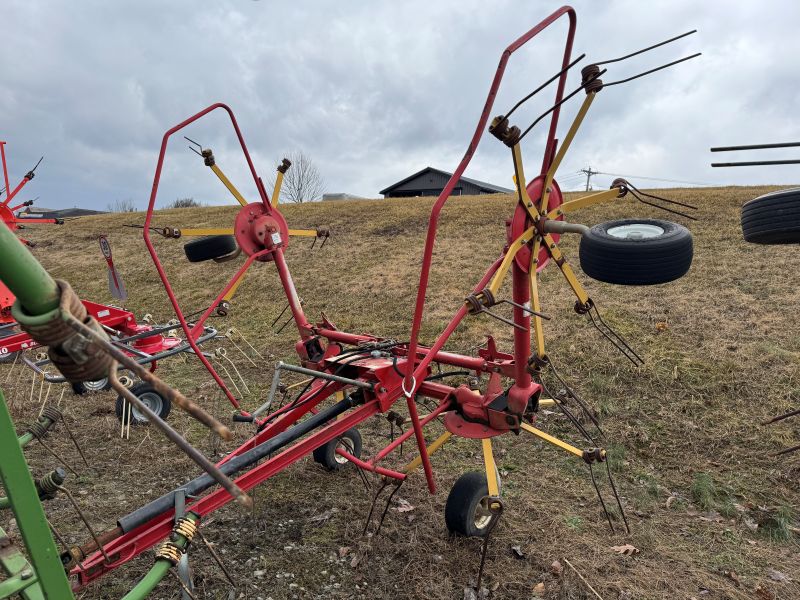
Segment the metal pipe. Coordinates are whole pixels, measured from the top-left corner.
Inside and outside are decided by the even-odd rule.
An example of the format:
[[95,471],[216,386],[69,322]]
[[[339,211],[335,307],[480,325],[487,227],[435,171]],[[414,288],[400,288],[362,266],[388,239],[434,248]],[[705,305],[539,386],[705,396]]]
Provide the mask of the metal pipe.
[[566,233],[577,233],[584,236],[590,229],[588,226],[582,224],[565,222],[552,219],[549,219],[544,222],[543,226],[546,233],[555,233],[559,234]]
[[0,227],[0,254],[4,258],[0,263],[0,279],[16,296],[27,313],[33,316],[39,316],[59,308],[60,293],[54,280],[8,227]]
[[746,150],[769,149],[777,148],[800,147],[800,142],[789,142],[787,143],[757,144],[749,145],[714,147],[710,148],[710,152],[720,152]]
[[299,373],[348,385],[351,385],[365,389],[372,390],[374,389],[373,384],[366,382],[310,369],[307,368],[279,362],[277,368]]
[[[357,404],[360,399],[349,396],[343,400],[297,424],[260,445],[231,459],[218,467],[221,472],[227,476],[231,476],[287,445],[313,430],[332,420]],[[118,520],[118,524],[126,533],[164,513],[174,506],[174,496],[178,490],[173,490]],[[187,497],[196,496],[214,485],[215,481],[207,474],[203,474],[180,487]]]

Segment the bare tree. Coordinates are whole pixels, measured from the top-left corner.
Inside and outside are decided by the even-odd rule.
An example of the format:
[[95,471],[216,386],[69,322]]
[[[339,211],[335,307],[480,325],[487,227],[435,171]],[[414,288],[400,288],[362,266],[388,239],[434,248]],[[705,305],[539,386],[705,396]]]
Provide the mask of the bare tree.
[[136,212],[136,207],[133,200],[130,198],[125,199],[118,199],[112,202],[107,205],[107,209],[111,212],[123,213],[130,212]]
[[168,208],[193,208],[202,206],[202,204],[196,201],[195,201],[193,197],[187,197],[185,198],[178,198],[173,202],[165,207]]
[[[310,158],[301,151],[284,154],[291,164],[284,176],[280,195],[281,201],[295,203],[311,202],[321,199],[325,186],[325,182],[322,176]],[[271,187],[274,187],[275,175],[270,180]],[[280,160],[275,162],[280,165]]]

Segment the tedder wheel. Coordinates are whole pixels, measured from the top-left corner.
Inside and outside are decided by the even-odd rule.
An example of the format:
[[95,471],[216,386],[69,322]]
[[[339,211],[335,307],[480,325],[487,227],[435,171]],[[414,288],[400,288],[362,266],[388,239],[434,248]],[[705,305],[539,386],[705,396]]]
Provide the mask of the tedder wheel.
[[693,256],[693,243],[691,233],[684,227],[673,222],[651,219],[626,219],[597,224],[581,237],[579,253],[581,267],[588,277],[604,282],[625,285],[650,285],[670,282],[683,276],[690,268]]
[[324,445],[319,447],[313,451],[313,460],[331,471],[337,471],[349,461],[345,458],[337,453],[335,449],[340,448],[358,458],[361,458],[362,446],[362,439],[359,432],[356,428],[352,428],[343,433],[341,437],[330,441]]
[[[129,389],[136,396],[149,408],[161,418],[166,419],[170,412],[171,408],[171,401],[167,398],[161,395],[151,384],[144,382],[140,382]],[[115,410],[117,418],[124,424],[128,425],[128,411],[130,411],[131,421],[131,425],[143,425],[148,423],[148,417],[140,411],[134,406],[129,404],[121,394],[117,399]]]
[[451,533],[471,537],[486,537],[493,517],[489,507],[490,498],[485,473],[473,471],[463,474],[454,484],[448,496],[445,507],[445,520],[447,528]]
[[766,194],[749,201],[742,206],[741,213],[741,225],[744,238],[747,242],[762,244],[791,244],[800,243],[800,187]]
[[201,262],[225,256],[235,251],[237,247],[237,245],[234,237],[229,235],[216,235],[218,236],[203,237],[185,244],[184,249],[187,259],[191,262]]
[[78,383],[72,383],[71,385],[74,393],[78,395],[83,395],[87,393],[104,391],[110,389],[111,387],[109,379],[106,377],[101,379],[92,381],[86,381]]

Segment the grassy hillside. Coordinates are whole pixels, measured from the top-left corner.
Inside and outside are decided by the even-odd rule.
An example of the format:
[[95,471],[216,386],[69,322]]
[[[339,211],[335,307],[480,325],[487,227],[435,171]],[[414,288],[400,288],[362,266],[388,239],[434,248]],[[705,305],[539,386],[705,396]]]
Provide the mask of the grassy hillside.
[[[800,248],[748,246],[741,238],[737,216],[741,203],[765,192],[767,188],[712,188],[668,191],[669,197],[699,205],[698,222],[686,223],[695,235],[695,261],[688,275],[675,283],[647,288],[608,286],[579,275],[604,316],[646,359],[644,367],[632,368],[572,307],[575,301],[557,269],[549,265],[541,279],[549,355],[569,382],[600,414],[612,457],[610,463],[631,524],[631,535],[609,533],[585,466],[530,438],[506,436],[495,443],[508,508],[488,550],[485,584],[494,598],[529,598],[542,581],[546,598],[595,598],[564,563],[565,556],[604,598],[800,598],[800,581],[778,581],[780,572],[797,579],[800,453],[780,459],[769,455],[800,437],[800,419],[765,428],[759,422],[800,403],[800,344],[796,314],[800,304]],[[480,543],[447,538],[442,510],[450,486],[463,471],[480,468],[480,445],[459,438],[434,459],[440,493],[428,496],[421,476],[406,483],[398,494],[412,510],[390,510],[380,536],[360,535],[372,498],[353,471],[330,474],[306,460],[260,487],[252,515],[232,506],[216,514],[206,531],[222,551],[228,567],[242,582],[241,595],[230,595],[217,567],[200,551],[193,560],[202,598],[460,598],[477,572]],[[286,255],[309,318],[316,321],[322,311],[341,328],[407,339],[431,199],[325,203],[283,207],[291,228],[329,226],[333,236],[323,249],[310,250],[307,239],[293,239]],[[60,402],[82,423],[78,434],[94,465],[71,485],[98,529],[110,527],[118,516],[165,492],[197,472],[155,432],[137,428],[129,441],[120,440],[111,393],[79,398],[67,394]],[[124,226],[143,222],[142,213],[82,218],[60,227],[39,227],[27,236],[40,243],[34,252],[55,275],[69,280],[83,297],[110,302],[97,234],[107,233],[130,295],[128,307],[166,322],[172,315],[138,230]],[[453,198],[442,215],[422,339],[431,342],[505,243],[504,222],[515,206],[509,196]],[[229,317],[213,322],[222,330],[235,326],[262,353],[252,366],[230,343],[225,345],[248,386],[244,403],[250,410],[261,403],[276,359],[293,359],[294,332],[273,333],[270,325],[285,304],[275,270],[270,263],[256,266],[240,289]],[[239,263],[189,265],[179,240],[157,239],[156,244],[187,313],[204,308]],[[193,359],[176,358],[161,365],[160,374],[224,419],[231,410]],[[5,385],[18,423],[32,419],[47,392],[17,368]],[[469,353],[491,333],[507,348],[511,330],[485,317],[469,317],[446,348]],[[234,207],[162,211],[155,220],[157,226],[230,226]],[[670,217],[627,197],[613,205],[580,211],[573,219],[588,224],[630,216]],[[87,591],[82,598],[117,598],[147,567],[150,557],[138,560]],[[48,504],[55,523],[71,543],[88,538],[63,497]],[[206,453],[221,453],[234,446],[216,443],[179,413],[170,420]],[[377,417],[365,430],[367,452],[385,443],[389,424]],[[583,446],[559,415],[544,414],[541,426]],[[52,468],[52,457],[36,446],[28,453],[36,469]],[[563,250],[577,268],[577,238],[564,239]],[[177,584],[168,580],[154,597],[176,598]],[[641,552],[633,556],[619,555],[610,547],[630,543]],[[75,456],[63,434],[51,442],[67,456]],[[612,500],[606,480],[596,471],[607,501]],[[550,566],[557,559],[566,569],[558,575]],[[249,427],[238,425],[238,440],[248,436]],[[63,390],[53,387],[50,401]]]

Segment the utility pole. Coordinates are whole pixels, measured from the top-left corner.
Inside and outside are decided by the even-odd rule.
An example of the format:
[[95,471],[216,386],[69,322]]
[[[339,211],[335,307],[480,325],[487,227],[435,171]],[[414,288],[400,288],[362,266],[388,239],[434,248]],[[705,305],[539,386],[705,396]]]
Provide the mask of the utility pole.
[[590,180],[592,175],[595,175],[600,173],[592,170],[590,166],[588,169],[581,169],[581,172],[585,173],[587,177],[586,180],[586,186],[585,190],[588,191],[591,189],[590,186]]

